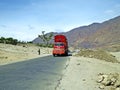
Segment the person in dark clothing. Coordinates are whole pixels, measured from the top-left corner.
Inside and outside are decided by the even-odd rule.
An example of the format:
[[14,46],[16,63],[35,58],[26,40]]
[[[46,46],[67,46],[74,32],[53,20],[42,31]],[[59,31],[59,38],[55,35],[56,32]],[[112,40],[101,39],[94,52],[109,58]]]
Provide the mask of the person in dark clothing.
[[40,56],[40,50],[39,48],[38,53]]

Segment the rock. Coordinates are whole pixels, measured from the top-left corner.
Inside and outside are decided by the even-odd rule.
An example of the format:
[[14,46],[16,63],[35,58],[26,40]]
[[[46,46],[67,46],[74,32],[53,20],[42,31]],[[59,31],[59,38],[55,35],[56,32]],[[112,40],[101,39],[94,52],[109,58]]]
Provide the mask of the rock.
[[117,80],[114,86],[116,87],[120,87],[120,80]]
[[114,86],[116,87],[120,87],[120,75],[118,75],[116,82]]
[[104,85],[100,85],[99,87],[100,89],[104,89],[106,87]]
[[116,78],[112,78],[111,81],[111,85],[114,85],[117,80]]
[[111,84],[111,80],[109,79],[108,75],[103,75],[104,78],[102,82],[101,82],[103,85],[108,86]]
[[[113,90],[120,90],[120,74],[116,73],[111,74],[113,73],[107,74],[103,74],[99,73],[98,76],[97,83],[101,83],[100,84],[99,88],[102,89]],[[109,89],[107,89],[107,88],[108,88]]]
[[108,86],[112,85],[112,86],[117,82],[118,74],[111,74],[107,75],[103,75],[104,79],[101,83],[106,86]]
[[111,81],[111,85],[114,85],[117,80],[118,74],[109,74],[108,77],[108,79],[112,80]]
[[101,83],[104,79],[105,78],[101,75],[99,75],[97,81],[99,83]]

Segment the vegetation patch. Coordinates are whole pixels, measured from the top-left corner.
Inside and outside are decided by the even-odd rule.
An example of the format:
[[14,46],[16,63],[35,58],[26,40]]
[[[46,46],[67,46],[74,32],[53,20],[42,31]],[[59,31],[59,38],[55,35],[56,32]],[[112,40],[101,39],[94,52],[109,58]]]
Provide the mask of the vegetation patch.
[[114,58],[116,57],[111,54],[102,50],[92,50],[84,49],[86,50],[82,50],[77,54],[75,55],[77,56],[81,56],[85,57],[94,58],[102,60],[109,62],[117,63],[118,62],[116,58]]

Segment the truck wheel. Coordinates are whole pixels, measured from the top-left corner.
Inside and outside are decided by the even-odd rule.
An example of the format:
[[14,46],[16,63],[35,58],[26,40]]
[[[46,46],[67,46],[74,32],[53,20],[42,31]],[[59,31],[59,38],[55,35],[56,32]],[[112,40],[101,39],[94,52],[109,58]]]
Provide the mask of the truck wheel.
[[68,56],[68,53],[66,53],[66,56]]
[[67,53],[66,51],[65,56],[68,56],[68,52]]
[[57,55],[53,54],[54,57]]

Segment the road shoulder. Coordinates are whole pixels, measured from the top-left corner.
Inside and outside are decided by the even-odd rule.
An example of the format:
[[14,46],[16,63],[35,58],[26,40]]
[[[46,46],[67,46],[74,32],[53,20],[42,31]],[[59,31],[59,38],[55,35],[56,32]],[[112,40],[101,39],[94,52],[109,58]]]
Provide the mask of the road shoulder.
[[59,90],[100,90],[96,82],[97,78],[97,75],[100,73],[111,73],[120,72],[119,70],[120,66],[120,64],[116,63],[107,62],[96,59],[90,58],[79,57],[75,57],[71,56],[70,59],[70,61],[68,67],[67,67],[63,76],[60,82],[60,84],[58,88],[56,89]]

